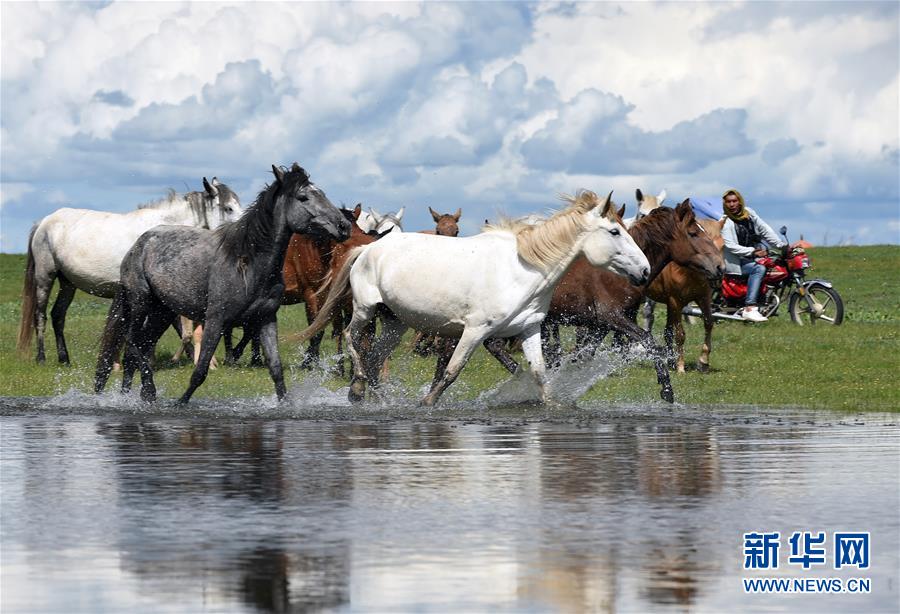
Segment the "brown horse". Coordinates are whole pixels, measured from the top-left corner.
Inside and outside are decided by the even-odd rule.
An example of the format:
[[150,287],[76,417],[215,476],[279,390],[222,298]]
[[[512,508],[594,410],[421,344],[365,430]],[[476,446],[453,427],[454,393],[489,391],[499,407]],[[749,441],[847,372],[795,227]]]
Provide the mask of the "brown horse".
[[[711,304],[712,292],[709,279],[695,270],[672,262],[666,266],[647,288],[647,296],[653,300],[667,305],[667,321],[664,336],[670,356],[675,356],[677,372],[685,373],[684,350],[685,334],[682,319],[682,309],[690,302],[696,302],[702,313],[705,331],[705,337],[697,367],[700,372],[708,372],[713,324]],[[724,218],[720,221],[705,219],[698,222],[720,251],[724,244],[721,234],[721,229],[724,224]],[[673,355],[673,339],[675,347]]]
[[[662,397],[672,396],[668,370],[663,353],[650,334],[636,325],[629,315],[635,312],[643,297],[646,286],[633,286],[624,278],[592,266],[585,259],[578,259],[571,266],[555,290],[548,314],[541,328],[547,364],[558,364],[561,356],[559,341],[559,325],[570,325],[582,327],[577,350],[591,352],[611,329],[642,344],[653,358]],[[724,271],[724,264],[720,250],[698,224],[688,200],[674,209],[658,208],[635,223],[628,231],[647,257],[651,267],[651,280],[660,273],[669,262],[678,262],[710,279],[720,279]],[[514,361],[507,356],[504,365]],[[618,212],[620,218],[625,213],[623,208]],[[497,355],[495,345],[490,352]]]
[[[281,303],[285,305],[304,303],[308,322],[313,322],[320,309],[319,294],[325,291],[334,271],[339,270],[352,248],[366,245],[374,241],[379,235],[364,232],[356,223],[362,211],[361,203],[351,210],[341,209],[346,218],[352,222],[351,237],[345,241],[320,240],[301,235],[294,235],[289,244],[284,266],[285,292]],[[324,331],[310,339],[309,344],[300,368],[310,369],[319,364],[321,342]],[[339,338],[342,327],[342,309],[338,308],[333,315],[337,324],[335,336]]]

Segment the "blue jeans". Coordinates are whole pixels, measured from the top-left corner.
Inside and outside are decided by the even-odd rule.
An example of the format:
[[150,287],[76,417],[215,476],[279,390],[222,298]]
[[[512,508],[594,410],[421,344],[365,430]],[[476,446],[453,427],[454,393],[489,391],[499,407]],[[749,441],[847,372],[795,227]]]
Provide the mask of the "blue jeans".
[[745,303],[746,306],[755,306],[757,303],[757,299],[762,282],[766,272],[766,267],[754,260],[741,264],[742,275],[748,276],[748,282],[747,293]]

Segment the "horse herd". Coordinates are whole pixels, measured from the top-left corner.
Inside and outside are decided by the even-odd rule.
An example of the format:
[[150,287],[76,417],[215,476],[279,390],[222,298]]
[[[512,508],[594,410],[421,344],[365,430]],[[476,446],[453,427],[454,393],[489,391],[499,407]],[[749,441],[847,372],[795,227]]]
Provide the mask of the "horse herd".
[[[585,190],[563,198],[566,206],[553,214],[487,224],[477,236],[458,237],[461,210],[445,215],[428,208],[437,226],[434,231],[402,232],[403,209],[391,214],[336,208],[296,162],[289,168],[273,166],[274,179],[245,210],[234,192],[216,179],[203,181],[204,191],[169,196],[126,214],[60,208],[34,225],[29,241],[18,346],[24,353],[37,338],[37,361],[45,361],[44,338],[47,306],[54,281],[61,287],[50,314],[60,363],[70,362],[64,335],[65,315],[76,288],[113,300],[101,337],[94,384],[96,393],[102,391],[121,352],[123,393],[129,391],[135,373],[140,371],[142,400],[156,400],[151,359],[160,336],[173,325],[187,338],[191,321],[203,325],[189,386],[178,401],[185,404],[206,378],[220,338],[226,342],[226,360],[235,360],[251,340],[256,360],[261,347],[279,400],[287,394],[277,344],[276,312],[281,305],[305,303],[309,327],[290,339],[309,343],[302,366],[318,363],[321,340],[328,323],[352,360],[349,399],[358,401],[377,389],[384,364],[410,327],[433,339],[438,361],[432,385],[422,404],[432,406],[456,378],[477,347],[483,344],[512,373],[520,367],[506,349],[506,340],[517,338],[544,400],[545,370],[561,361],[559,326],[576,325],[576,350],[589,357],[609,331],[644,345],[654,362],[663,400],[674,401],[667,363],[673,358],[681,372],[684,368],[681,307],[695,300],[705,314],[706,336],[699,369],[708,369],[712,320],[709,307],[710,290],[724,274],[720,221],[698,220],[687,200],[673,209],[661,206],[665,195],[645,196],[637,189],[638,215],[626,222],[610,199]],[[645,296],[667,304],[666,352],[634,320]],[[233,346],[230,331],[243,328],[241,342]],[[376,338],[375,317],[382,323]]]

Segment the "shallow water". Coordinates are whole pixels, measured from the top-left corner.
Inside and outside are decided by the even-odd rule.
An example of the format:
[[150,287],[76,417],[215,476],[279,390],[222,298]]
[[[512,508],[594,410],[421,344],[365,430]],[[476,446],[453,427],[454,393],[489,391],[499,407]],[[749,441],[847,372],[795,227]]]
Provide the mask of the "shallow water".
[[[279,612],[315,609],[367,611],[897,611],[900,570],[900,416],[824,413],[787,409],[598,406],[587,404],[565,407],[503,406],[504,393],[492,393],[493,402],[452,402],[425,413],[406,400],[350,408],[341,396],[310,384],[282,406],[269,399],[194,402],[185,410],[162,404],[150,407],[114,394],[99,397],[70,393],[47,399],[0,399],[2,446],[0,476],[2,612]],[[791,531],[870,531],[871,567],[863,570],[822,568],[807,570],[787,563]],[[740,578],[870,578],[870,594],[745,595]],[[780,531],[783,537],[778,571],[744,570],[743,532]]]

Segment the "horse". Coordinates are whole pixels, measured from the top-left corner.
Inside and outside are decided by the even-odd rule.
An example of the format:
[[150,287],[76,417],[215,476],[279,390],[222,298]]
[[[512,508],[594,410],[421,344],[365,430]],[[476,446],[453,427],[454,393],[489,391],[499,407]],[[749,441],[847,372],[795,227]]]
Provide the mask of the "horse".
[[653,210],[662,206],[667,196],[665,188],[656,196],[648,195],[644,195],[640,189],[637,189],[635,194],[638,207],[636,215],[631,218],[627,218],[623,220],[624,225],[629,229],[637,221],[648,214]]
[[387,231],[395,228],[399,231],[403,230],[401,221],[406,207],[402,207],[396,212],[383,214],[379,214],[375,209],[370,207],[369,212],[362,212],[355,223],[366,233],[372,233],[381,234]]
[[[299,336],[308,339],[328,323],[323,314],[342,298],[350,285],[353,298],[353,316],[343,335],[354,366],[348,397],[352,403],[363,400],[367,381],[377,390],[380,365],[398,344],[407,327],[460,338],[442,376],[420,403],[432,407],[444,391],[457,377],[473,352],[487,337],[523,337],[523,350],[539,387],[541,401],[546,401],[544,382],[545,364],[541,353],[540,324],[548,309],[555,286],[574,259],[583,253],[593,265],[606,267],[643,285],[651,274],[646,257],[615,216],[608,197],[601,199],[591,191],[581,191],[574,197],[564,197],[569,205],[539,226],[500,223],[473,237],[454,238],[416,233],[391,233],[381,240],[353,251],[333,282],[319,317]],[[361,353],[359,343],[364,329],[377,313],[383,317],[383,330],[370,352]]]
[[160,226],[142,234],[123,259],[119,289],[108,314],[95,375],[95,392],[102,391],[110,374],[113,353],[124,337],[127,343],[123,371],[122,391],[128,392],[136,367],[141,371],[141,398],[151,403],[156,397],[150,358],[158,339],[177,313],[205,324],[199,360],[192,374],[188,388],[178,402],[185,404],[206,378],[212,356],[226,327],[242,326],[247,333],[259,335],[278,399],[283,399],[286,393],[277,343],[277,312],[284,290],[283,270],[284,256],[291,235],[296,232],[332,237],[341,241],[350,236],[351,225],[331,203],[323,191],[311,182],[308,173],[295,163],[289,170],[273,166],[275,181],[262,190],[254,203],[239,220],[215,231],[179,226]]
[[[292,237],[286,253],[284,267],[285,291],[282,303],[286,305],[304,302],[308,322],[312,322],[318,314],[320,301],[319,296],[335,271],[339,270],[349,251],[355,247],[366,245],[377,239],[380,235],[374,232],[364,232],[356,223],[362,213],[361,203],[353,209],[343,209],[339,210],[351,224],[351,235],[347,240],[339,242],[329,239],[314,238],[296,234]],[[309,370],[319,363],[322,332],[312,337],[300,367]],[[336,331],[342,330],[341,308],[332,314],[337,326]],[[391,232],[393,226],[383,232]],[[338,343],[338,355],[342,352]]]
[[223,224],[238,219],[242,211],[238,196],[214,177],[211,183],[203,177],[204,191],[180,195],[172,191],[163,199],[142,205],[128,213],[113,213],[84,209],[62,208],[40,220],[31,230],[28,245],[26,270],[22,294],[23,298],[17,346],[21,354],[27,354],[33,335],[37,337],[37,363],[45,362],[45,337],[46,311],[54,281],[58,279],[60,288],[51,312],[59,363],[69,365],[70,359],[64,335],[66,314],[77,289],[105,298],[112,298],[118,289],[120,265],[127,251],[142,233],[160,224],[183,225],[213,230]]
[[[720,280],[713,281],[691,268],[672,262],[666,266],[647,288],[647,296],[654,301],[665,303],[667,307],[667,320],[664,335],[670,357],[674,355],[677,372],[685,373],[684,350],[685,333],[681,316],[683,308],[692,301],[696,302],[701,309],[705,332],[705,336],[698,362],[697,369],[702,373],[709,372],[709,359],[713,326],[712,310],[711,305],[713,287],[718,286]],[[724,224],[724,218],[718,221],[707,219],[697,221],[721,252],[724,242],[721,236],[721,230]],[[675,347],[673,352],[673,339]]]
[[[621,277],[592,266],[585,258],[579,258],[573,264],[556,287],[543,328],[545,360],[551,364],[558,364],[561,357],[559,342],[559,325],[573,325],[580,328],[576,346],[579,351],[591,352],[610,329],[644,345],[653,359],[662,399],[672,402],[673,396],[667,365],[662,352],[649,333],[636,325],[629,317],[641,302],[645,288],[630,284]],[[675,261],[709,279],[721,279],[724,269],[721,252],[698,224],[689,203],[685,201],[673,209],[657,208],[633,224],[629,232],[637,244],[647,256],[651,266],[651,280],[670,262]],[[624,212],[624,207],[618,213],[619,219]]]

